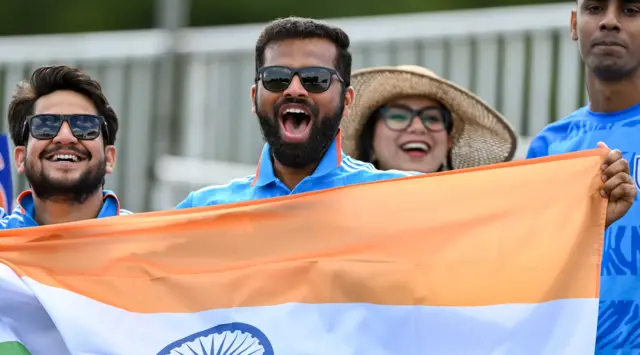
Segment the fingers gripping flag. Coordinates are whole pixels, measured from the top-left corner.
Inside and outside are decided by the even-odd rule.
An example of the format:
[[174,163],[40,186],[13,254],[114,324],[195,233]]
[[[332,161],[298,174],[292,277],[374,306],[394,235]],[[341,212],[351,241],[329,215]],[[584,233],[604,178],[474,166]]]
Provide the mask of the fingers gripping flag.
[[187,210],[159,212],[2,232],[0,238],[0,353],[5,354],[133,354],[169,355],[188,354],[331,355],[462,354],[577,355],[594,353],[599,290],[599,275],[606,202],[599,194],[602,151],[592,151],[475,169],[388,181],[267,200]]

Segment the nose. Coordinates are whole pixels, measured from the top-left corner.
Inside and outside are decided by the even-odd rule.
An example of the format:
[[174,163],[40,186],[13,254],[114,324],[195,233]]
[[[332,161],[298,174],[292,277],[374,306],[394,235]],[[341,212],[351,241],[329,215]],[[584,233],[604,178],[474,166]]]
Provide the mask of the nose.
[[618,13],[617,6],[609,6],[599,26],[600,31],[613,31],[620,32],[621,26],[618,17]]
[[61,145],[77,143],[77,139],[73,134],[71,128],[68,123],[69,122],[63,122],[63,123],[56,137],[54,137],[53,142]]
[[297,75],[293,77],[291,82],[289,86],[284,90],[283,95],[286,97],[305,97],[309,96],[307,91],[303,86],[298,76]]
[[409,126],[407,128],[407,132],[412,133],[423,133],[427,130],[421,120],[418,116],[414,116],[416,117],[413,117],[411,122]]

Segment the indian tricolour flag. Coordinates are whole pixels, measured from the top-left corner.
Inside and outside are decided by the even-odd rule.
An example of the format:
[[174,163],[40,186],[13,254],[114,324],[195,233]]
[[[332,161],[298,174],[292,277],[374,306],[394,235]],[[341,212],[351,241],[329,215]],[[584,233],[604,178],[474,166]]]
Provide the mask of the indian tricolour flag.
[[7,231],[0,233],[0,354],[5,355],[145,355],[225,354],[230,355],[418,355],[433,354],[578,355],[594,353],[599,290],[599,274],[606,202],[599,194],[601,150],[350,187],[253,202],[203,208],[132,215],[72,224]]

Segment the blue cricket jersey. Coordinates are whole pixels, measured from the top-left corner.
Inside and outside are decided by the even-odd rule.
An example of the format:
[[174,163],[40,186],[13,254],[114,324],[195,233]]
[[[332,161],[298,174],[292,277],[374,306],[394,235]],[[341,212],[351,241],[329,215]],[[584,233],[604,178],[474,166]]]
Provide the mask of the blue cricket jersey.
[[[600,299],[596,353],[604,355],[621,354],[640,354],[640,205],[636,201],[628,213],[609,227],[605,233],[601,277],[601,295]],[[533,139],[526,158],[533,158],[596,148],[599,141],[605,142],[611,149],[619,149],[630,165],[631,174],[634,179],[637,188],[640,188],[638,169],[640,161],[640,104],[625,110],[613,113],[597,113],[590,111],[588,106],[579,109],[567,117],[549,125]]]
[[[16,206],[11,213],[0,208],[0,230],[33,227],[40,226],[35,220],[35,208],[32,190],[26,190],[19,195],[16,202]],[[132,214],[132,212],[121,208],[119,200],[113,192],[108,190],[103,190],[103,204],[97,218],[103,218],[115,216]]]
[[265,144],[257,167],[256,174],[242,178],[236,179],[225,185],[211,186],[190,193],[176,208],[179,209],[214,205],[269,198],[314,191],[362,183],[419,175],[421,173],[393,170],[383,171],[375,169],[372,165],[349,157],[341,150],[341,137],[339,133],[326,152],[312,175],[305,178],[292,190],[283,184],[275,175],[272,163],[269,144]]

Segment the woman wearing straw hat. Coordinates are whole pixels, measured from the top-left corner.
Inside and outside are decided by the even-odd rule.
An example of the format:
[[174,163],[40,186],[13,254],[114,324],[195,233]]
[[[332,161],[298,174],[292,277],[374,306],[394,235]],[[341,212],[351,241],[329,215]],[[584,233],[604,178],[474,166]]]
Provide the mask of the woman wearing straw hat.
[[399,66],[395,67],[378,67],[359,70],[352,74],[352,84],[356,94],[349,116],[342,121],[343,147],[345,153],[360,160],[373,163],[378,169],[386,170],[392,169],[427,173],[486,165],[512,160],[517,144],[516,135],[507,121],[496,111],[476,96],[464,89],[437,76],[427,69],[417,66]]

